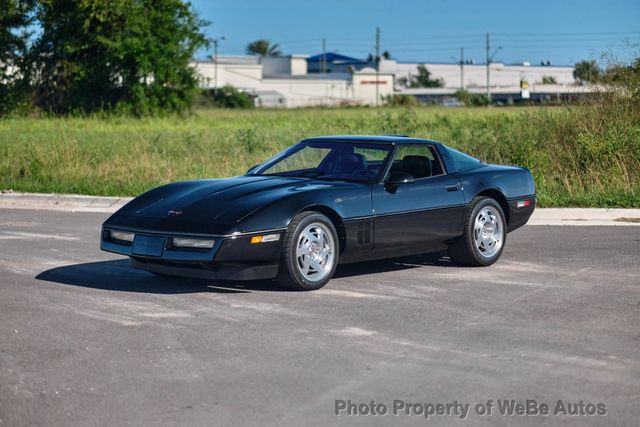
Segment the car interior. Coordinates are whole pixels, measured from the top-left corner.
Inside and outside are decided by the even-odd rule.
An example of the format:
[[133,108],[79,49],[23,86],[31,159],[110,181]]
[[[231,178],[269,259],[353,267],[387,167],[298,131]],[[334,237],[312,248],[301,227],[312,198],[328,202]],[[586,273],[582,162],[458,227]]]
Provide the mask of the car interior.
[[[331,151],[318,167],[318,171],[327,176],[376,176],[384,162],[376,160],[368,161],[365,155],[355,152],[353,147],[343,147],[345,148]],[[442,174],[442,169],[438,160],[430,147],[409,147],[405,150],[399,150],[391,166],[391,172],[403,172],[409,174],[415,179],[425,178]]]
[[[348,179],[369,180],[375,178],[380,172],[388,155],[389,150],[375,149],[350,145],[345,145],[327,150],[321,147],[307,147],[281,162],[285,165],[290,162],[280,174],[285,175],[310,177],[328,179]],[[417,180],[443,174],[443,169],[432,146],[414,146],[408,145],[399,148],[391,165],[390,172],[403,172]],[[322,156],[316,168],[312,166],[317,155]],[[323,149],[329,153],[322,153]]]
[[400,151],[394,160],[390,170],[392,172],[403,172],[413,176],[414,179],[419,179],[443,174],[442,173],[442,169],[439,162],[435,157],[431,151],[423,153],[431,156],[424,155],[408,154],[404,155]]

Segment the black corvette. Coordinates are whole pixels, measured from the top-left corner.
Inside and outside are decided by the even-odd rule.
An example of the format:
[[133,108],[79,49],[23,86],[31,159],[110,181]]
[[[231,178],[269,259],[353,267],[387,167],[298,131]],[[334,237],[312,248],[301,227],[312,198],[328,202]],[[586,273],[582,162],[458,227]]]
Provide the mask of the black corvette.
[[494,263],[504,250],[507,233],[525,224],[535,208],[536,194],[531,172],[524,168],[486,164],[437,142],[400,136],[333,136],[305,139],[239,177],[178,182],[158,187],[136,198],[114,214],[103,225],[100,249],[129,256],[133,266],[160,275],[240,280],[275,278],[284,285],[299,290],[319,289],[330,280],[338,264],[429,252],[447,248],[452,260],[464,265],[485,266]]

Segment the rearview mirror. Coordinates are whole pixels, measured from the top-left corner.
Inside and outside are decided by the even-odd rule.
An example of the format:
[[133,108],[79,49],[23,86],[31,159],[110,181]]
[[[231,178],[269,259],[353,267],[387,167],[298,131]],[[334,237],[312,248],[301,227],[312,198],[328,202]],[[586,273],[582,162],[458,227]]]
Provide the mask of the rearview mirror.
[[415,180],[412,175],[405,172],[392,172],[386,181],[386,185],[395,186],[403,184],[409,184],[414,182]]

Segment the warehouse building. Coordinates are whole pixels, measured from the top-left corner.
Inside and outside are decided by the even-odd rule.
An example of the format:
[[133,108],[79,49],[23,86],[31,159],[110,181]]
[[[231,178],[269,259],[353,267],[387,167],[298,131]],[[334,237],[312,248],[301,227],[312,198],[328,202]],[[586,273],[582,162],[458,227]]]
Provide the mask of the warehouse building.
[[200,77],[202,88],[221,87],[225,85],[231,85],[255,96],[256,106],[285,108],[311,106],[368,105],[376,104],[376,100],[393,93],[394,78],[392,74],[378,73],[372,68],[365,68],[352,72],[308,73],[306,56],[292,55],[286,56],[261,58],[251,57],[220,57],[217,62],[211,61],[198,61],[193,63]]
[[[290,108],[307,106],[374,105],[381,102],[384,97],[393,94],[403,94],[412,95],[424,102],[447,102],[459,88],[463,88],[472,93],[486,93],[487,67],[483,64],[472,64],[403,62],[390,59],[381,60],[378,73],[371,62],[334,53],[327,53],[312,56],[294,55],[261,58],[249,56],[220,56],[217,61],[197,61],[192,63],[200,76],[202,88],[212,88],[230,85],[253,95],[257,106]],[[570,99],[591,89],[575,85],[572,66],[556,66],[546,63],[536,66],[527,63],[517,64],[506,64],[497,62],[490,65],[490,88],[494,102],[505,103],[516,103],[525,99],[535,100]],[[431,73],[431,79],[441,79],[445,85],[441,88],[407,88],[399,83],[410,79],[417,75],[419,66],[425,66]],[[522,86],[523,81],[528,87],[528,96],[523,97]]]

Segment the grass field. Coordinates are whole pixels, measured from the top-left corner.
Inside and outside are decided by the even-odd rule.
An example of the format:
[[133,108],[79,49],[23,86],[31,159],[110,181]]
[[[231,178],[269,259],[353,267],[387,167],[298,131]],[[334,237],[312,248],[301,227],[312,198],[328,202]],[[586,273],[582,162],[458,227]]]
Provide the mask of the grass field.
[[9,118],[0,120],[0,189],[12,189],[16,191],[74,193],[101,195],[136,195],[159,184],[186,179],[237,175],[304,137],[335,134],[375,134],[400,133],[439,140],[488,162],[529,166],[535,177],[540,201],[543,206],[604,206],[640,207],[640,114],[623,105],[615,108],[590,107],[454,109],[437,108],[395,109],[347,108],[343,109],[261,110],[200,110],[187,117],[149,118]]

